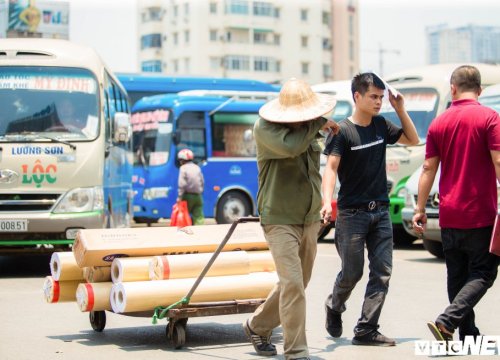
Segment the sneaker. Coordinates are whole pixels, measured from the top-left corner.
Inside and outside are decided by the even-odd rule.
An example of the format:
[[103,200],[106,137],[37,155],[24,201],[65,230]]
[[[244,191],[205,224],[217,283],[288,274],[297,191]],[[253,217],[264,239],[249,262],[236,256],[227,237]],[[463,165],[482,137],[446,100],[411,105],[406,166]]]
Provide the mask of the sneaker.
[[355,345],[382,346],[396,346],[396,341],[383,335],[378,331],[376,330],[371,332],[364,335],[359,336],[355,336],[352,340],[352,344]]
[[341,336],[343,331],[342,321],[341,317],[341,313],[334,311],[330,309],[325,304],[326,317],[326,321],[325,326],[327,331],[332,337],[337,338]]
[[251,329],[247,320],[243,325],[244,330],[246,334],[250,340],[257,354],[263,356],[273,356],[277,354],[276,348],[272,343],[271,345],[270,336],[261,336],[257,334]]

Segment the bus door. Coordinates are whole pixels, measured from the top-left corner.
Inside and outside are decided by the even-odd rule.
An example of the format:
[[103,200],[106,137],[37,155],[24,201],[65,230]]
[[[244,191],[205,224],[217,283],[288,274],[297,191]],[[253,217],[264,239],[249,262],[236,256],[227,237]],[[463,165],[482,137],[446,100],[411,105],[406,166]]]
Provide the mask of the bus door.
[[256,146],[253,137],[253,125],[258,118],[257,107],[254,112],[216,112],[210,116],[211,130],[211,156],[204,169],[204,173],[209,174],[206,178],[205,197],[211,208],[216,210],[215,217],[218,223],[229,223],[240,217],[255,214],[255,207],[258,181],[257,177],[256,152]]

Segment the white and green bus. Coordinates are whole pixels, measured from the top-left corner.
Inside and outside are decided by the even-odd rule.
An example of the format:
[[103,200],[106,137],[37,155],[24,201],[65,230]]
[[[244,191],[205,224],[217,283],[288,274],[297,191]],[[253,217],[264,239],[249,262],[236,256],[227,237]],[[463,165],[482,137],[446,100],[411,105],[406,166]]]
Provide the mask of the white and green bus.
[[129,103],[126,92],[93,49],[64,40],[44,39],[0,39],[0,253],[68,246],[72,243],[79,229],[90,228],[125,227],[130,225],[132,202],[131,178],[132,174],[132,151]]

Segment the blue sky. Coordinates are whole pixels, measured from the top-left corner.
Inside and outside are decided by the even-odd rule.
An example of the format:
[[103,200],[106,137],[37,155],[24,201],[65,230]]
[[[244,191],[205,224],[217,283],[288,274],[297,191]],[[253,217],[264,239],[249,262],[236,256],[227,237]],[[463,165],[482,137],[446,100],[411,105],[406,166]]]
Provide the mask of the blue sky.
[[[383,58],[383,73],[387,74],[410,67],[424,65],[426,60],[426,50],[425,27],[430,25],[445,24],[454,27],[470,24],[479,25],[500,26],[500,1],[493,0],[359,0],[360,30],[360,69],[380,72],[379,47],[388,51]],[[135,0],[71,0],[70,27],[70,36],[73,41],[92,46],[97,50],[114,71],[134,71],[138,69],[136,35],[137,8]]]

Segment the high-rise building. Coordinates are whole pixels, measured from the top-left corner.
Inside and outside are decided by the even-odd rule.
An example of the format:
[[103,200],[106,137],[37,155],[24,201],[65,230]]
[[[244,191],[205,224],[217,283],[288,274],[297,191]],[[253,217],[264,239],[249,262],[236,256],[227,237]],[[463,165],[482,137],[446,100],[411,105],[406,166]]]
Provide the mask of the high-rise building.
[[471,62],[500,63],[500,27],[467,25],[462,27],[454,28],[450,28],[445,24],[426,28],[428,45],[427,48],[427,63],[432,64],[454,62]]
[[280,0],[268,1],[246,0],[142,0],[138,2],[139,8],[139,63],[143,72],[160,72],[171,75],[210,76],[249,78],[270,82],[280,82],[294,76],[312,83],[350,78],[359,69],[358,0]]

